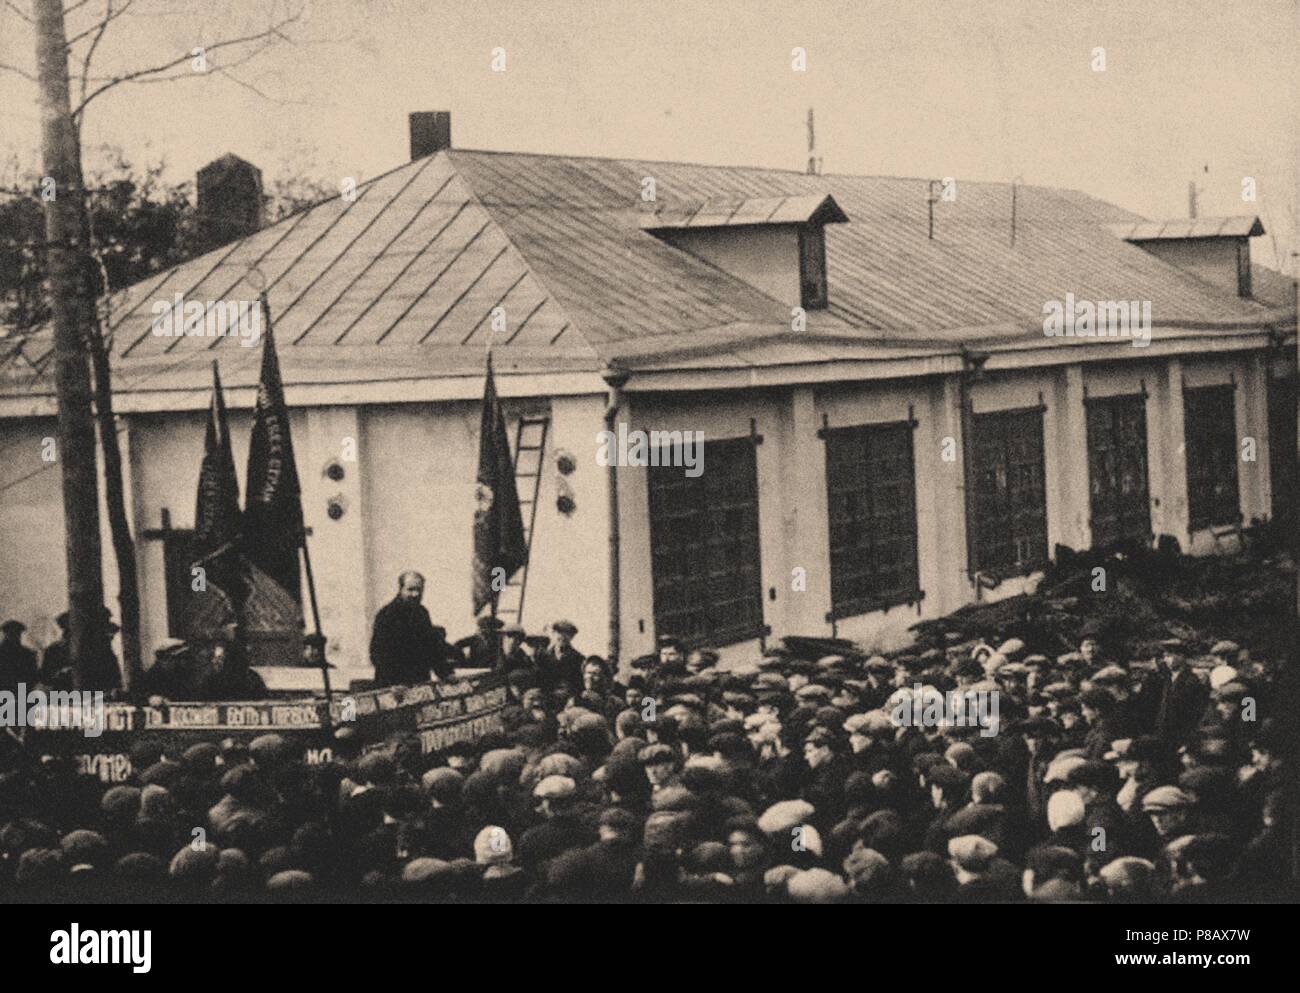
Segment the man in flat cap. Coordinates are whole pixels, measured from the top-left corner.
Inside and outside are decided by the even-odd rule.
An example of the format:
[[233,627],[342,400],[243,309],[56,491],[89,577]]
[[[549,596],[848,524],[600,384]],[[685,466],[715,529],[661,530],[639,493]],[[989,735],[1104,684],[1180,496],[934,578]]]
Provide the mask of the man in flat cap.
[[586,657],[573,646],[573,639],[579,631],[571,621],[561,619],[551,623],[551,641],[545,648],[537,653],[537,665],[539,684],[548,694],[561,690],[568,696],[576,696],[582,693],[582,668]]
[[1184,834],[1189,824],[1193,798],[1180,788],[1173,785],[1165,785],[1156,788],[1147,793],[1141,804],[1143,812],[1149,817],[1162,843],[1167,843]]
[[535,807],[540,820],[522,833],[517,849],[517,860],[528,871],[536,871],[546,862],[569,850],[584,847],[598,840],[598,832],[580,817],[577,807],[577,785],[570,776],[552,775],[541,779],[533,789]]
[[454,672],[444,628],[433,625],[428,612],[421,602],[425,585],[424,577],[418,572],[408,571],[400,574],[398,594],[376,614],[370,646],[370,658],[375,670],[375,681],[378,686],[405,685],[427,682],[431,670],[440,678],[449,678]]
[[0,690],[14,692],[21,683],[29,689],[36,683],[38,676],[36,653],[22,644],[22,635],[26,628],[20,621],[10,619],[0,626]]
[[454,644],[453,662],[457,668],[496,668],[500,663],[502,656],[500,633],[505,626],[503,621],[488,613],[477,618],[476,624],[477,630],[475,634],[458,640]]
[[239,638],[225,635],[213,644],[210,662],[210,670],[199,680],[198,697],[204,700],[256,700],[267,696],[267,686],[260,676],[250,665]]
[[65,610],[54,619],[60,630],[60,638],[46,647],[42,656],[40,671],[40,681],[44,684],[59,689],[71,689],[73,685],[73,675],[69,650],[69,614]]
[[1095,687],[1080,693],[1079,701],[1084,719],[1088,727],[1084,743],[1088,758],[1100,760],[1110,751],[1112,741],[1130,736],[1125,730],[1119,716],[1120,705],[1115,696],[1106,689]]
[[141,699],[156,696],[174,700],[190,699],[197,691],[194,681],[194,668],[185,641],[168,637],[155,647],[154,662],[140,677],[139,686],[133,685],[133,693]]
[[503,642],[499,668],[506,673],[525,671],[531,673],[534,669],[533,649],[528,645],[526,631],[520,623],[514,622],[502,627],[501,634]]
[[671,634],[661,634],[656,640],[657,657],[649,673],[652,690],[663,695],[670,695],[673,691],[673,684],[688,676],[686,646],[681,640]]
[[1207,687],[1189,666],[1180,642],[1173,640],[1162,643],[1162,653],[1156,676],[1159,690],[1155,726],[1157,736],[1167,743],[1172,744],[1187,740],[1196,729],[1205,711],[1209,695]]

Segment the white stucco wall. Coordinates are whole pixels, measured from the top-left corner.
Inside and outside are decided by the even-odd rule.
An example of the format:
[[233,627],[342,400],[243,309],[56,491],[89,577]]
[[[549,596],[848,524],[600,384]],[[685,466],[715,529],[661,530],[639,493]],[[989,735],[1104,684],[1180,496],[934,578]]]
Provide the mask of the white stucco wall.
[[[830,592],[824,444],[816,437],[825,416],[832,427],[903,420],[913,412],[921,605],[838,619],[835,633],[884,649],[906,641],[911,623],[951,612],[977,596],[967,576],[957,379],[951,378],[669,395],[628,393],[620,417],[630,429],[703,431],[707,440],[749,436],[751,420],[764,442],[757,448],[762,603],[773,640],[785,634],[830,635]],[[292,424],[322,618],[340,681],[367,674],[370,621],[393,594],[400,571],[415,568],[427,576],[426,606],[453,639],[473,631],[470,598],[471,531],[479,417],[478,401],[293,409]],[[1155,361],[1138,359],[1108,367],[1062,366],[988,375],[970,388],[976,413],[1043,404],[1048,543],[1087,547],[1090,537],[1084,397],[1146,391],[1149,476],[1153,532],[1173,535],[1194,554],[1229,548],[1235,539],[1204,532],[1188,535],[1182,387],[1236,381],[1236,435],[1256,438],[1255,460],[1238,462],[1242,512],[1247,522],[1270,511],[1265,357],[1261,352]],[[606,469],[595,460],[605,397],[590,395],[507,403],[512,445],[515,419],[523,409],[551,411],[523,621],[533,633],[562,616],[577,623],[581,650],[605,654],[607,645]],[[0,612],[29,624],[28,643],[39,646],[57,636],[52,618],[65,607],[65,580],[58,467],[41,463],[41,440],[55,433],[54,420],[0,420],[0,485],[14,483],[0,493]],[[142,580],[143,638],[146,653],[167,634],[162,543],[143,539],[142,531],[159,527],[164,506],[174,527],[192,526],[205,413],[131,416],[122,437]],[[625,466],[620,469],[622,660],[650,651],[655,643],[646,470]],[[570,452],[577,468],[565,480],[577,508],[569,516],[558,512],[555,452]],[[251,414],[235,409],[230,416],[237,471],[243,485]],[[998,599],[1033,586],[1033,577],[1010,579],[980,597]],[[115,605],[116,573],[104,524],[106,602]],[[723,660],[753,655],[757,641],[725,649]],[[335,483],[323,474],[331,458],[342,462],[346,478]],[[325,508],[332,495],[344,500],[346,513],[330,520]],[[943,459],[945,438],[957,441],[957,458]],[[804,569],[806,589],[793,589],[793,569]],[[347,440],[355,440],[356,462],[345,461]]]
[[24,643],[34,647],[42,646],[59,637],[53,618],[66,608],[66,573],[59,463],[42,459],[44,438],[55,438],[57,431],[54,418],[22,421],[11,419],[0,420],[0,521],[0,619],[16,618],[28,626]]
[[666,233],[666,240],[764,292],[769,296],[791,307],[799,306],[801,298],[800,269],[797,228],[793,224],[767,227],[751,226],[676,230]]

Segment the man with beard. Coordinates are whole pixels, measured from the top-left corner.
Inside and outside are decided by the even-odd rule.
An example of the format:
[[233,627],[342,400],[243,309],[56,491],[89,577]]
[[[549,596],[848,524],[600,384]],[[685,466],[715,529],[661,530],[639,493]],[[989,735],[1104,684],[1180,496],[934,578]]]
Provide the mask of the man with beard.
[[428,611],[421,604],[425,581],[419,572],[408,571],[400,574],[398,595],[376,614],[370,646],[370,658],[375,670],[375,682],[380,686],[427,682],[431,670],[440,678],[449,678],[453,673],[445,629],[432,624]]

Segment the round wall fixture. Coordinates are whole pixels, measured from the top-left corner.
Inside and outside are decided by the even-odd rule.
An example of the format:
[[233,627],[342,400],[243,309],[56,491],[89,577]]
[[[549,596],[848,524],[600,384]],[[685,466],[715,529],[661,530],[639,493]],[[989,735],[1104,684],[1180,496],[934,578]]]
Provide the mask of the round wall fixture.
[[576,469],[576,460],[572,454],[565,450],[561,450],[556,452],[555,458],[557,471],[564,476],[572,474]]
[[347,506],[347,500],[341,493],[331,497],[327,501],[327,513],[331,520],[338,520],[342,518],[346,512]]
[[558,511],[567,517],[572,515],[576,510],[576,502],[574,498],[572,489],[567,480],[562,477],[557,482],[557,491],[556,506]]
[[324,475],[332,481],[338,482],[344,479],[346,474],[344,468],[338,460],[332,459],[326,465],[324,471]]

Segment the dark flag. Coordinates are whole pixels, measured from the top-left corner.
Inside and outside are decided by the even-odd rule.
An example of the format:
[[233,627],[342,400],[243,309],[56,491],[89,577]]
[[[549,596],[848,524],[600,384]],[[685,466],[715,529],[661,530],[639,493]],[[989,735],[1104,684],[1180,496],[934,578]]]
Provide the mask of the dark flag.
[[[192,546],[192,567],[204,570],[194,575],[192,587],[197,595],[191,617],[191,638],[209,637],[213,629],[240,612],[245,594],[239,548],[241,524],[238,481],[235,472],[226,413],[217,364],[213,361],[213,391],[206,428],[204,454],[199,475]],[[195,582],[201,574],[203,583]]]
[[245,556],[262,572],[290,594],[295,602],[301,603],[300,569],[298,553],[304,531],[300,487],[292,445],[289,420],[275,347],[269,309],[263,294],[261,305],[265,325],[261,372],[250,444],[244,522]]
[[524,539],[522,519],[504,418],[495,390],[491,361],[489,353],[482,410],[474,531],[473,606],[476,615],[488,604],[515,572],[526,563],[528,551]]

